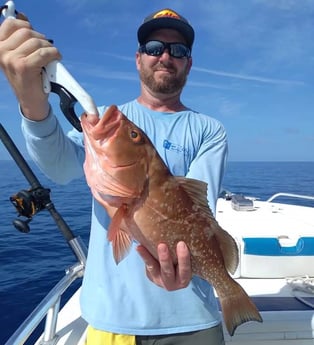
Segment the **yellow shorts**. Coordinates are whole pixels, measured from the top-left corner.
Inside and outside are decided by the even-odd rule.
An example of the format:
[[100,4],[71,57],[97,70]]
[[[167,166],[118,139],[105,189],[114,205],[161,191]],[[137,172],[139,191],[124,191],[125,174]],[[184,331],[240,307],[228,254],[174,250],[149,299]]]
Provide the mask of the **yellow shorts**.
[[87,336],[85,345],[136,345],[135,339],[135,335],[130,335],[116,334],[108,332],[98,330],[90,326],[88,326],[87,332]]

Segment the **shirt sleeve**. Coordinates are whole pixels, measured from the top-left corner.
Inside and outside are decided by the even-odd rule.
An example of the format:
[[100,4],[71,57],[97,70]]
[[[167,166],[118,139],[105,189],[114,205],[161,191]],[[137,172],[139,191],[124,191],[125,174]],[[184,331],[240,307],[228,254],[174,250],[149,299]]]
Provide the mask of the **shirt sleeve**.
[[200,180],[206,182],[208,185],[207,196],[209,205],[214,215],[216,211],[216,205],[217,199],[221,190],[222,182],[225,170],[227,159],[228,147],[226,131],[220,122],[216,121],[205,130],[203,140],[196,156],[191,163],[186,177]]
[[83,164],[85,157],[85,153],[83,143],[83,135],[74,129],[70,131],[68,135],[64,133],[62,128],[56,117],[53,113],[51,107],[48,116],[43,121],[33,121],[22,116],[22,131],[26,141],[26,146],[29,154],[32,159],[46,176],[56,183],[62,184],[66,184],[72,180],[83,176]]

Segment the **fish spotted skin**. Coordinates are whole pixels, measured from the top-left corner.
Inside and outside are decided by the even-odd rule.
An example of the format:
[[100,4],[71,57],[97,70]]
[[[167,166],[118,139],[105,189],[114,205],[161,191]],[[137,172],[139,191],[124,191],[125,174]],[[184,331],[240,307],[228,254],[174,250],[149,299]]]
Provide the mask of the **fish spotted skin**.
[[213,216],[207,202],[207,184],[198,180],[173,176],[144,132],[129,120],[114,106],[110,106],[101,119],[92,122],[87,119],[87,115],[83,114],[81,120],[84,136],[86,155],[84,169],[87,181],[96,200],[105,207],[112,220],[108,230],[108,239],[112,242],[115,261],[119,263],[128,253],[134,239],[146,247],[153,256],[157,259],[157,245],[161,242],[167,243],[176,264],[176,246],[179,241],[184,241],[189,249],[191,256],[192,273],[203,278],[213,285],[219,298],[225,323],[230,335],[234,334],[236,327],[245,322],[253,320],[262,322],[262,319],[256,307],[244,290],[227,272],[234,273],[238,265],[238,248],[233,238],[221,228]]

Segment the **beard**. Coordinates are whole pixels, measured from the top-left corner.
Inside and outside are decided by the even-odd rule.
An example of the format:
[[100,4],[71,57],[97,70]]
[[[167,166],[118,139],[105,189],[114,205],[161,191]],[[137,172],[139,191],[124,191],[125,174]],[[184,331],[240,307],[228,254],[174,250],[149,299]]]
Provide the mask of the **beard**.
[[156,93],[167,94],[172,94],[182,90],[186,82],[187,78],[187,73],[185,68],[178,76],[176,69],[167,67],[174,74],[166,74],[159,78],[155,78],[154,72],[156,72],[160,66],[165,67],[161,65],[151,68],[147,68],[142,64],[139,72],[140,78],[144,85],[145,85],[152,91]]

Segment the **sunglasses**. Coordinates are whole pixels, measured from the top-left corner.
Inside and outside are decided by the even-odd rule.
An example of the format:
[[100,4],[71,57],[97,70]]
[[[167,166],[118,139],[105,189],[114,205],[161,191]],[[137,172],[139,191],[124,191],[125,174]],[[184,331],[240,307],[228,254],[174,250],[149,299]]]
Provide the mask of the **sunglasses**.
[[167,49],[170,56],[176,58],[182,58],[187,57],[187,58],[191,57],[191,50],[185,44],[181,43],[169,43],[156,40],[152,40],[147,42],[139,47],[139,52],[142,53],[146,53],[147,55],[154,56],[161,56],[164,52]]

